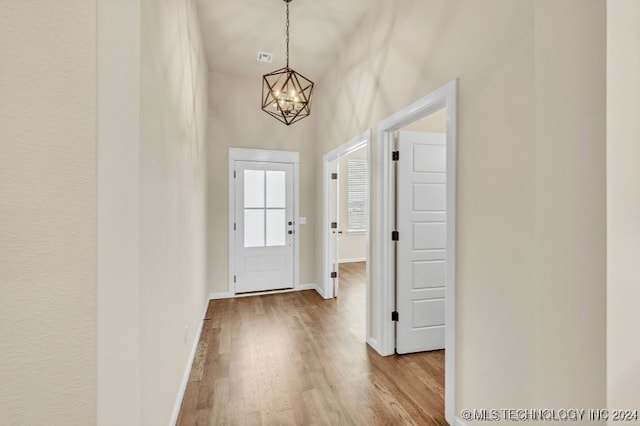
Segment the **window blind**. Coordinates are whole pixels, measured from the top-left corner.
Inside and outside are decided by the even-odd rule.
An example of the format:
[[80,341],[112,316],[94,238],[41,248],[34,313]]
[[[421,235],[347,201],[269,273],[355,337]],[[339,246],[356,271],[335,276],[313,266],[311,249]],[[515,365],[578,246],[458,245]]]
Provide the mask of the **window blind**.
[[347,193],[348,203],[348,232],[353,233],[366,232],[367,185],[367,164],[366,160],[350,159],[347,164],[348,174],[348,189]]

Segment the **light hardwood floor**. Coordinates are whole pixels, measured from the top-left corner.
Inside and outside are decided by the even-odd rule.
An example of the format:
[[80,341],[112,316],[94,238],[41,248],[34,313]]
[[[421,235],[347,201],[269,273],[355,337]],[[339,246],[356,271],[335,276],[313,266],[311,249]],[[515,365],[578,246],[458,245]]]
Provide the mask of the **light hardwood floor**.
[[313,290],[300,292],[211,301],[204,323],[200,342],[182,405],[178,422],[181,426],[208,425],[446,425],[444,418],[444,351],[397,356],[381,357],[365,343],[365,263],[342,264],[340,269],[341,289],[338,300],[324,300]]

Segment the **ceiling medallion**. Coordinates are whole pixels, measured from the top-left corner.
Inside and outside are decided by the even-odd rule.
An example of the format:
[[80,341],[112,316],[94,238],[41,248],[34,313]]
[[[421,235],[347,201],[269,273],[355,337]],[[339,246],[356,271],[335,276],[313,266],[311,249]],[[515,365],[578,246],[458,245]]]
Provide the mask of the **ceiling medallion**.
[[313,82],[289,67],[289,3],[293,0],[283,0],[286,4],[286,66],[263,76],[262,95],[262,110],[287,125],[292,124],[310,115],[310,105],[314,84]]

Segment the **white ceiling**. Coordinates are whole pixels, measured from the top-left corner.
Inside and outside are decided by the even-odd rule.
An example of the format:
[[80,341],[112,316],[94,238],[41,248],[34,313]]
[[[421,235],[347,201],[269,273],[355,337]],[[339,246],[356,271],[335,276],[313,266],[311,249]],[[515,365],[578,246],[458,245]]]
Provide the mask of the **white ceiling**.
[[[285,2],[281,0],[197,0],[199,18],[204,40],[207,57],[211,70],[235,74],[252,76],[261,75],[285,66]],[[344,45],[368,9],[372,8],[378,0],[293,0],[290,4],[290,66],[303,75],[315,81],[321,78],[339,52],[340,46]],[[273,63],[263,63],[256,60],[258,50],[274,54]]]

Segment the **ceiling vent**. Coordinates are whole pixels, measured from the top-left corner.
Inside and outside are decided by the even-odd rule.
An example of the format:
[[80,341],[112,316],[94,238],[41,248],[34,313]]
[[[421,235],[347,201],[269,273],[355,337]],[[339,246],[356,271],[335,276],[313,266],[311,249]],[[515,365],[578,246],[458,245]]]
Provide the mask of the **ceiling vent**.
[[261,62],[264,62],[271,63],[273,59],[273,54],[271,53],[262,52],[258,52],[257,56],[257,60]]

